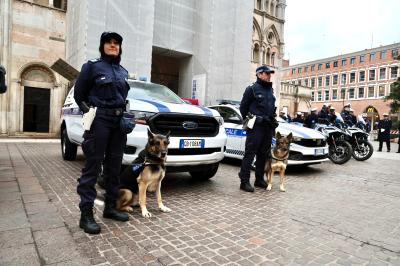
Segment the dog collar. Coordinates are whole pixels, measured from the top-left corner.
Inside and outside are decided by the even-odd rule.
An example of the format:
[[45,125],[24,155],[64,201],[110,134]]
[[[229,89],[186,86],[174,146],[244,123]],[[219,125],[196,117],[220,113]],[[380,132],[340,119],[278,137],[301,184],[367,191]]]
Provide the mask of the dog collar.
[[289,149],[287,152],[285,156],[285,158],[281,159],[275,157],[273,153],[273,150],[271,150],[271,155],[272,159],[279,161],[286,161],[288,159],[289,155]]

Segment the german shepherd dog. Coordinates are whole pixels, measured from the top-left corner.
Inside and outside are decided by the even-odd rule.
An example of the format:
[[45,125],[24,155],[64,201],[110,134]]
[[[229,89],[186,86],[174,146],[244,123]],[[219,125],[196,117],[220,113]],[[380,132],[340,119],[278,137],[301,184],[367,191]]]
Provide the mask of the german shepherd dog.
[[169,132],[166,136],[159,134],[154,134],[148,129],[148,141],[144,150],[139,154],[138,161],[141,161],[140,168],[141,171],[138,176],[131,167],[127,167],[121,175],[121,185],[119,190],[119,194],[117,202],[117,210],[128,212],[133,212],[132,206],[135,205],[135,193],[139,192],[139,203],[143,217],[150,217],[153,215],[146,209],[146,192],[156,192],[157,201],[159,209],[163,212],[168,212],[172,211],[163,204],[161,194],[161,183],[165,175],[165,164],[167,156],[167,152],[169,143]]
[[268,185],[266,189],[268,191],[272,189],[272,178],[275,172],[279,172],[280,180],[280,191],[285,193],[284,182],[284,177],[286,168],[288,163],[289,151],[290,144],[293,138],[291,132],[287,137],[283,136],[277,131],[276,138],[276,144],[271,151],[271,159],[266,162],[265,168],[265,172],[267,176]]

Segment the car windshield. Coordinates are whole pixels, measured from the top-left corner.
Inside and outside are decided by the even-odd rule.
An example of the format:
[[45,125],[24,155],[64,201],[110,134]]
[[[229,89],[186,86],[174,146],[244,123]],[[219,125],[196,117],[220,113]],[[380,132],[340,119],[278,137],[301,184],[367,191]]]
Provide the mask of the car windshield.
[[130,89],[128,93],[128,98],[131,98],[139,100],[148,100],[152,101],[156,100],[170,103],[181,104],[185,102],[171,90],[165,86],[157,84],[151,83],[139,82],[133,81],[129,81]]

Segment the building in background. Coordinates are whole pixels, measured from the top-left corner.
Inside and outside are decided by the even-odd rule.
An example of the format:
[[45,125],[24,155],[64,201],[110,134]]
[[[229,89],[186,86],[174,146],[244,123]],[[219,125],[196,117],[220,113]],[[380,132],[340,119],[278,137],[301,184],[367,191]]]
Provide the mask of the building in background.
[[251,68],[250,61],[252,20],[254,4],[252,1],[212,0],[197,1],[193,0],[184,1],[164,0],[139,0],[135,1],[117,0],[70,0],[68,4],[67,46],[66,59],[74,67],[80,69],[81,65],[89,59],[98,57],[99,37],[103,31],[116,31],[122,35],[124,39],[122,46],[123,53],[121,62],[124,67],[140,76],[145,76],[148,80],[166,85],[182,97],[199,99],[200,104],[205,105],[213,103],[217,99],[225,98],[236,99],[240,98],[244,89],[250,82],[249,75]]
[[255,0],[254,5],[252,42],[251,65],[250,80],[254,81],[256,80],[255,71],[258,66],[265,64],[275,70],[275,75],[272,76],[273,87],[275,91],[275,95],[277,98],[277,103],[279,103],[281,96],[280,72],[282,68],[282,60],[284,53],[284,30],[285,16],[286,0]]
[[67,91],[66,80],[49,68],[59,58],[65,58],[65,24],[67,0],[33,0],[29,1],[17,0],[1,0],[0,5],[0,62],[7,70],[6,80],[8,89],[6,93],[0,95],[0,135],[11,136],[55,137],[59,132],[59,123],[60,111]]
[[351,108],[354,109],[356,114],[366,113],[373,123],[379,120],[383,113],[389,113],[390,109],[389,102],[386,102],[382,99],[390,93],[390,85],[396,80],[399,75],[399,62],[394,59],[398,56],[400,49],[400,43],[388,45],[318,60],[289,66],[283,69],[282,74],[282,81],[296,85],[308,86],[312,88],[311,97],[311,106],[320,109],[324,103],[330,102],[340,113],[345,103],[351,103]]

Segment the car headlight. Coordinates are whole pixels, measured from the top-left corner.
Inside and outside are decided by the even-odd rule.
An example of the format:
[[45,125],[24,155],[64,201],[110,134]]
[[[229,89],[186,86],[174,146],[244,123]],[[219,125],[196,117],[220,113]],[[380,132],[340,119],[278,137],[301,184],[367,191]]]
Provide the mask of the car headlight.
[[135,119],[135,123],[138,124],[147,125],[147,119],[151,117],[157,113],[151,112],[141,111],[131,110],[130,109],[129,114],[134,115]]
[[224,119],[220,116],[216,116],[215,118],[218,122],[221,127],[224,123]]
[[301,137],[293,136],[293,141],[295,142],[299,142],[303,139]]

